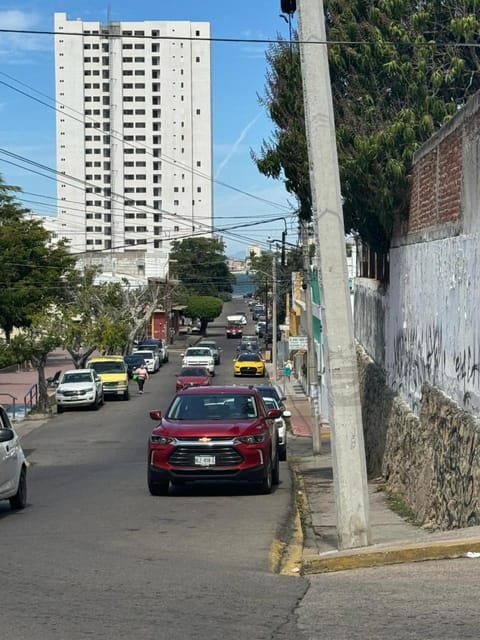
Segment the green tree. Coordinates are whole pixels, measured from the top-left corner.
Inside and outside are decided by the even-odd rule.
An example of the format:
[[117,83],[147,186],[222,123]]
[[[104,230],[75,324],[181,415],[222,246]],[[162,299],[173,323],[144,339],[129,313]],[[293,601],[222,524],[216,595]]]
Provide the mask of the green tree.
[[20,328],[29,326],[33,315],[48,307],[50,303],[68,298],[68,287],[66,283],[69,274],[73,271],[76,259],[68,253],[65,243],[61,242],[55,246],[49,246],[50,235],[45,229],[40,221],[24,218],[25,210],[16,205],[15,200],[8,192],[8,188],[0,182],[0,288],[2,292],[0,299],[0,326],[5,333],[7,344],[15,327]]
[[[326,0],[325,4],[330,70],[346,233],[355,232],[375,251],[382,253],[388,250],[395,218],[407,215],[412,161],[415,150],[462,107],[468,98],[480,88],[478,45],[480,38],[478,8],[474,0],[467,0],[460,5],[429,0],[419,3],[412,0]],[[304,119],[298,47],[280,39],[267,53],[268,70],[265,94],[261,101],[267,109],[275,127],[272,139],[263,143],[260,154],[253,156],[261,173],[284,180],[288,190],[297,196],[301,213],[307,211],[304,185],[309,181],[306,148],[303,144]],[[296,154],[291,154],[288,147],[297,149]]]
[[225,255],[225,245],[222,240],[215,238],[188,238],[181,241],[173,241],[170,256],[170,262],[176,276],[186,288],[200,295],[225,298],[233,292],[233,286],[235,279],[228,269],[227,259]]
[[194,318],[199,318],[201,323],[200,332],[204,334],[206,331],[207,325],[221,314],[223,307],[223,300],[212,296],[192,295],[187,298],[187,307],[185,311],[186,316]]
[[17,362],[29,361],[37,371],[38,377],[38,399],[37,408],[41,411],[49,411],[49,406],[45,368],[48,356],[53,350],[62,345],[61,327],[58,312],[52,307],[31,316],[27,327],[11,339],[9,347]]

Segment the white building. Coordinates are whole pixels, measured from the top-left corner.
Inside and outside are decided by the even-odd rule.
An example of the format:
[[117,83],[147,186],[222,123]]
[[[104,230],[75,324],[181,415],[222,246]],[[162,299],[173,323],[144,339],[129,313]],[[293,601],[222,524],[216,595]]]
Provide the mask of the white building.
[[144,277],[163,277],[168,271],[168,257],[171,241],[195,235],[211,236],[213,222],[210,23],[205,22],[169,21],[113,22],[106,24],[68,19],[66,13],[55,13],[55,56],[57,119],[57,169],[61,177],[58,182],[58,218],[60,233],[69,239],[73,252],[127,253],[145,251]]

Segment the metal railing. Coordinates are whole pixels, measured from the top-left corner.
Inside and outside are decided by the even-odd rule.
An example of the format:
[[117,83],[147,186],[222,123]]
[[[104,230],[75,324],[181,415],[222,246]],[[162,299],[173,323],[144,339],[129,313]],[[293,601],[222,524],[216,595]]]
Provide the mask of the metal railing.
[[25,396],[24,395],[25,415],[26,415],[30,412],[37,406],[38,402],[38,384],[34,383],[28,390]]

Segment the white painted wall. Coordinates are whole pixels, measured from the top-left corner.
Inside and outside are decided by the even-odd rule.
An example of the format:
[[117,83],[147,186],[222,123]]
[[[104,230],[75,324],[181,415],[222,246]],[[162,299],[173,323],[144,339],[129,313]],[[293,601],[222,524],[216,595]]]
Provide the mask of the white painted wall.
[[391,269],[390,284],[386,300],[387,313],[385,328],[385,367],[387,371],[389,385],[407,400],[414,411],[418,410],[422,383],[426,381],[439,388],[465,409],[476,414],[480,414],[480,288],[478,284],[480,276],[480,238],[478,234],[466,235],[391,249]]

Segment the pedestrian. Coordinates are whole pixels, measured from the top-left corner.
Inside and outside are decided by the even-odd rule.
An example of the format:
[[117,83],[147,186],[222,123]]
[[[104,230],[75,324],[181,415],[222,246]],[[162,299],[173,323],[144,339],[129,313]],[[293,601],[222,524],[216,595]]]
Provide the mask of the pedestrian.
[[293,368],[293,364],[291,360],[287,360],[284,364],[284,375],[290,382],[290,378]]
[[134,372],[133,376],[137,383],[140,394],[143,394],[144,383],[149,377],[148,370],[143,362]]

